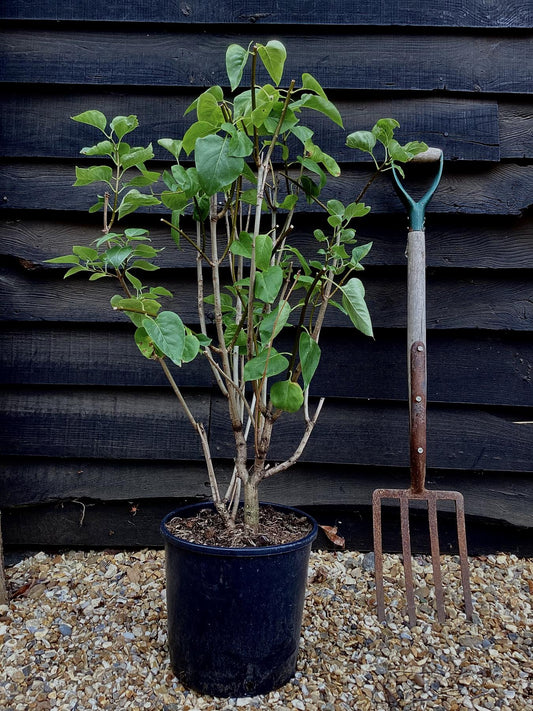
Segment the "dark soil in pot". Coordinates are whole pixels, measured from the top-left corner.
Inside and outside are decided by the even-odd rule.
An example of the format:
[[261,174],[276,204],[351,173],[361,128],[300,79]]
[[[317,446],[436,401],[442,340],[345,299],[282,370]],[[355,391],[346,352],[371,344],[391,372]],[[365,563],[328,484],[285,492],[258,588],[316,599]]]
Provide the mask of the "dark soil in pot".
[[186,686],[209,696],[240,697],[266,693],[287,683],[295,672],[299,643],[310,549],[317,532],[317,523],[303,512],[287,507],[271,506],[278,519],[284,517],[308,529],[303,538],[280,544],[267,543],[236,547],[199,544],[176,537],[168,531],[167,525],[174,519],[198,518],[209,521],[212,517],[206,514],[196,515],[207,505],[199,504],[172,511],[162,522],[161,529],[165,542],[167,586],[168,636],[171,662],[175,675]]
[[167,529],[172,535],[190,542],[225,547],[260,547],[283,544],[297,541],[305,537],[313,528],[313,523],[308,516],[293,509],[284,510],[270,505],[263,505],[260,510],[259,532],[254,535],[244,524],[242,509],[237,515],[235,529],[226,527],[221,517],[211,508],[202,508],[193,515],[182,515],[173,517],[165,524]]

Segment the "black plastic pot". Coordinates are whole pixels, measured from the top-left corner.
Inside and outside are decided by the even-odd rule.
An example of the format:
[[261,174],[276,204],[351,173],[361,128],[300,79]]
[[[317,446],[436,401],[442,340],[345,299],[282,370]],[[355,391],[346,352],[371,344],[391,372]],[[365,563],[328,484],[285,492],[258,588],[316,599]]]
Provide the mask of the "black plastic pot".
[[172,668],[177,678],[186,686],[203,694],[225,697],[240,697],[266,693],[287,683],[295,672],[299,643],[310,550],[317,533],[317,524],[310,516],[294,508],[274,505],[276,509],[294,512],[309,519],[313,530],[304,538],[294,543],[258,548],[225,548],[194,544],[178,538],[169,533],[165,524],[175,516],[192,516],[207,504],[194,504],[169,513],[160,524],[165,543],[167,583],[168,641]]

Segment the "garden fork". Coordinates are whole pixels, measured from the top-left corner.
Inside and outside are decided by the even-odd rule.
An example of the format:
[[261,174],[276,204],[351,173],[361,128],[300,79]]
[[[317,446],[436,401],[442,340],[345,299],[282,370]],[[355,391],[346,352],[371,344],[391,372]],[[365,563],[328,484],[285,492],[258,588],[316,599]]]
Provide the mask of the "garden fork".
[[394,168],[393,173],[395,182],[409,215],[409,228],[407,244],[408,273],[407,284],[408,299],[407,320],[409,401],[410,462],[411,484],[409,489],[378,489],[373,492],[373,525],[377,614],[380,621],[385,620],[381,510],[383,499],[399,500],[400,508],[402,553],[409,623],[413,627],[416,623],[416,617],[409,523],[409,501],[426,502],[427,506],[433,574],[438,620],[442,623],[445,618],[444,597],[440,561],[437,516],[437,501],[451,501],[455,503],[461,576],[467,618],[471,620],[473,611],[470,588],[463,497],[461,492],[425,489],[426,461],[426,401],[427,397],[426,334],[425,233],[424,229],[425,209],[440,181],[443,168],[443,155],[440,149],[431,148],[413,159],[419,162],[439,161],[438,173],[427,193],[417,203],[405,190]]

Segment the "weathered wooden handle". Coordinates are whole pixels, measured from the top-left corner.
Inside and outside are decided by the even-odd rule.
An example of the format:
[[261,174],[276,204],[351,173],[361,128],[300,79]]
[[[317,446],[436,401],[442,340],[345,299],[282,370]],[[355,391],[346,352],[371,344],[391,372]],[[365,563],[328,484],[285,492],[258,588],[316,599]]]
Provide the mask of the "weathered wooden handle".
[[421,494],[425,488],[426,460],[426,432],[427,428],[426,407],[427,392],[426,381],[426,348],[424,342],[420,341],[412,344],[410,352],[410,453],[411,488],[413,493]]

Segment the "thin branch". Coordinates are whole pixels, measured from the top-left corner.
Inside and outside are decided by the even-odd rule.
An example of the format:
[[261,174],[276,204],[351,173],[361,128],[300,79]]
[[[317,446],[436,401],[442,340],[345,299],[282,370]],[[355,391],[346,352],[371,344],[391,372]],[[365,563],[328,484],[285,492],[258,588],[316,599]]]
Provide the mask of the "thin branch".
[[276,474],[289,468],[298,461],[304,450],[320,414],[325,398],[321,398],[318,404],[313,417],[311,420],[307,420],[305,431],[298,446],[292,455],[285,461],[271,468],[264,471],[262,479],[268,478]]
[[169,226],[184,238],[202,257],[208,264],[212,266],[212,262],[207,255],[195,241],[187,235],[184,231],[177,227],[167,220],[162,217],[160,221]]

